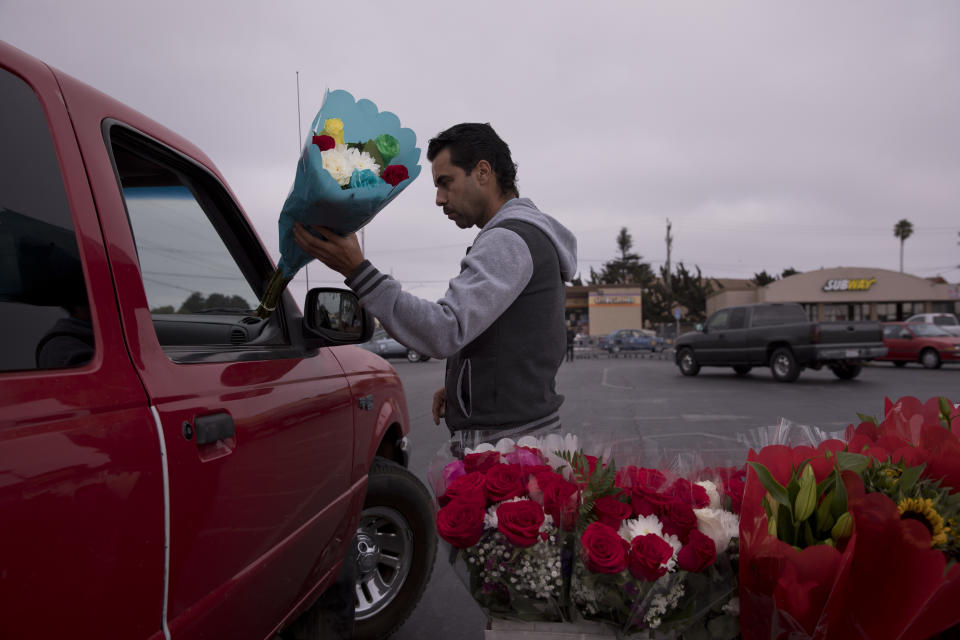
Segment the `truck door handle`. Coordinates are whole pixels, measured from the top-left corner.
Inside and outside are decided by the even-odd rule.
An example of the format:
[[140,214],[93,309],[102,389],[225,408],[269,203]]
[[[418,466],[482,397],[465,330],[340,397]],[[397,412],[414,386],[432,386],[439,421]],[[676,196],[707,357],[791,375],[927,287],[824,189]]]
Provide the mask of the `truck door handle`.
[[194,422],[196,434],[196,441],[198,445],[206,444],[232,437],[235,435],[235,428],[233,419],[228,413],[217,413],[209,415],[197,417]]

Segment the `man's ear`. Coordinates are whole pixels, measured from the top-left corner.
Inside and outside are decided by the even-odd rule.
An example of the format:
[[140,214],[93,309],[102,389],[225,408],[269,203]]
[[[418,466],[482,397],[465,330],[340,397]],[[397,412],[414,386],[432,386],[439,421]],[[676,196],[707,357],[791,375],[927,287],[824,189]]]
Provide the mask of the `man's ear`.
[[482,186],[489,184],[491,180],[495,181],[495,176],[491,166],[487,160],[483,159],[478,162],[473,171],[476,175],[477,182]]

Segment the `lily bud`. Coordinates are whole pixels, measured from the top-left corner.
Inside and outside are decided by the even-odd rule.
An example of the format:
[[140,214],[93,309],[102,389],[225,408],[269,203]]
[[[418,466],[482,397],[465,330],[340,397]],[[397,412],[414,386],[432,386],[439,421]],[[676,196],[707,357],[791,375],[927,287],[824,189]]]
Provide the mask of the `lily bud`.
[[813,512],[816,506],[816,492],[817,484],[812,467],[809,463],[803,469],[799,482],[799,491],[795,500],[794,507],[794,514],[795,522],[800,523],[806,520]]
[[837,520],[831,530],[831,535],[834,540],[841,540],[847,538],[852,534],[853,522],[852,518],[849,512],[844,512]]

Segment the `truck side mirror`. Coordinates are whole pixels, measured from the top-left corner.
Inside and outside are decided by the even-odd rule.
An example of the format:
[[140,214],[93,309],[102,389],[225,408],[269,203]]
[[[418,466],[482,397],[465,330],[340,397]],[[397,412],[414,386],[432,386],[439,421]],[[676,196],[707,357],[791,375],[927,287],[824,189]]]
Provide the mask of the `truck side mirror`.
[[348,290],[329,288],[313,288],[307,294],[304,306],[304,317],[302,322],[304,338],[309,348],[350,344],[357,344],[369,341],[372,336],[374,328],[372,319],[360,305],[359,300],[354,292]]

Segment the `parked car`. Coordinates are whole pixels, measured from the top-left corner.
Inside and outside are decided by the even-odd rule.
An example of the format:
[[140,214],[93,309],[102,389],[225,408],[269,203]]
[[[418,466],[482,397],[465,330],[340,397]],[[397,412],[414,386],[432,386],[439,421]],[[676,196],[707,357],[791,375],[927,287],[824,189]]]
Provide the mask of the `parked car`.
[[714,313],[698,331],[684,334],[677,339],[675,361],[684,376],[695,376],[702,366],[731,366],[737,375],[745,375],[755,366],[769,366],[774,379],[783,382],[795,381],[804,367],[818,369],[826,365],[840,379],[851,379],[859,375],[863,362],[886,354],[880,322],[832,322],[814,323],[809,321],[803,308],[797,304],[760,303],[722,309]]
[[936,325],[950,334],[956,336],[960,336],[960,322],[955,314],[949,313],[930,313],[926,314],[918,314],[907,318],[906,323],[924,323]]
[[944,328],[933,324],[896,322],[884,324],[884,343],[888,350],[886,355],[876,359],[894,362],[895,366],[902,367],[911,362],[918,362],[926,368],[939,368],[943,362],[960,362],[960,337],[949,334]]
[[363,343],[360,347],[377,354],[384,358],[398,358],[402,357],[411,362],[424,362],[429,360],[430,358],[404,346],[394,339],[384,329],[380,328],[375,330],[369,342]]
[[642,330],[636,329],[622,329],[613,332],[606,336],[600,338],[600,348],[606,350],[609,354],[614,355],[621,352],[638,351],[643,350],[653,352],[658,350],[658,345],[655,337],[652,337]]
[[[404,391],[396,372],[381,359],[353,345],[366,341],[374,328],[351,291],[320,288],[307,292],[303,314],[287,291],[268,320],[251,315],[275,267],[218,169],[196,146],[146,116],[0,41],[0,311],[5,329],[0,335],[0,554],[0,638],[270,638],[292,624],[300,637],[321,638],[314,602],[334,583],[346,561],[356,570],[357,637],[382,638],[392,632],[416,606],[431,573],[436,542],[431,496],[406,466],[410,423]],[[319,318],[325,315],[360,319],[331,330]]]

